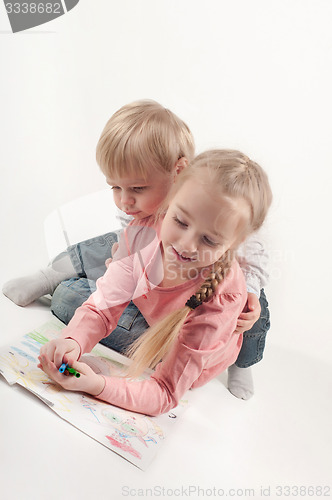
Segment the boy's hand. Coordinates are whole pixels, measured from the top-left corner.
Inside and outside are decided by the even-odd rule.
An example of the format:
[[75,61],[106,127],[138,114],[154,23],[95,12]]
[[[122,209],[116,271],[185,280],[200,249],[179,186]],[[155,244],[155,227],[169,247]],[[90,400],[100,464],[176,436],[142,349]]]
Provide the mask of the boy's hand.
[[119,247],[119,243],[115,242],[112,247],[111,254],[112,252],[112,257],[107,259],[106,259],[105,263],[107,269],[111,263],[116,252]]
[[41,354],[38,359],[41,363],[37,366],[40,368],[54,381],[65,389],[72,391],[82,391],[95,396],[101,393],[105,385],[105,379],[101,375],[97,375],[87,364],[76,361],[71,358],[65,358],[69,365],[80,373],[80,377],[78,378],[65,372],[64,374],[60,373],[56,365],[45,355]]
[[76,361],[80,356],[80,346],[75,340],[71,339],[54,339],[42,346],[40,350],[40,355],[43,355],[53,362],[58,369],[63,362],[67,362],[68,356],[72,359]]
[[112,261],[115,254],[115,253],[119,247],[119,243],[115,242],[112,247],[112,257],[109,257],[111,258],[105,260],[105,265],[108,270],[108,267]]
[[113,258],[116,252],[119,247],[119,243],[117,242],[115,242],[112,247],[111,254],[112,252],[112,256]]
[[107,268],[108,268],[111,263],[113,259],[112,258],[108,258],[105,262],[106,269]]
[[252,327],[260,317],[261,309],[260,303],[258,298],[256,294],[252,293],[248,293],[247,302],[244,311],[247,312],[242,312],[238,318],[237,324],[234,333],[239,334],[243,333],[251,329]]

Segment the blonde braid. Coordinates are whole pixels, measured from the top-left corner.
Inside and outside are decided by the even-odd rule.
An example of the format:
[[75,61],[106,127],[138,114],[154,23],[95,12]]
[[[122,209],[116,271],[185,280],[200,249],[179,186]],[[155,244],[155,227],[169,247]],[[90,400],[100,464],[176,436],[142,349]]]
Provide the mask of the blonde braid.
[[213,264],[210,274],[208,276],[197,292],[185,303],[190,309],[194,309],[202,303],[207,301],[213,294],[218,286],[221,282],[226,276],[232,264],[234,256],[234,251],[228,251],[222,255],[220,259]]

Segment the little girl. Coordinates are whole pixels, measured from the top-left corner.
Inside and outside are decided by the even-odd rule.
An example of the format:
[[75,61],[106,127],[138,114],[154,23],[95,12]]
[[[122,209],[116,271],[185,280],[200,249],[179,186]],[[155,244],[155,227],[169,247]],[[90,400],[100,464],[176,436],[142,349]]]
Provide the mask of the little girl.
[[[53,340],[41,348],[39,366],[55,381],[68,390],[84,391],[116,406],[150,415],[157,415],[168,411],[177,405],[179,400],[188,389],[203,385],[235,362],[242,344],[242,335],[233,334],[239,314],[243,310],[247,297],[245,279],[233,254],[239,244],[262,225],[272,199],[271,191],[266,174],[260,167],[238,151],[226,150],[214,150],[199,155],[193,162],[192,167],[182,171],[170,192],[167,213],[156,223],[149,218],[140,221],[143,236],[146,229],[150,234],[152,222],[157,231],[151,242],[151,236],[136,238],[136,251],[112,262],[104,276],[97,281],[97,291],[79,308],[59,339]],[[132,365],[125,377],[106,377],[97,374],[87,365],[77,360],[114,329],[122,312],[131,299],[142,312],[150,327],[129,349]],[[82,374],[80,378],[66,377],[57,371],[63,361],[70,364]],[[157,368],[148,380],[132,381],[148,367]]]

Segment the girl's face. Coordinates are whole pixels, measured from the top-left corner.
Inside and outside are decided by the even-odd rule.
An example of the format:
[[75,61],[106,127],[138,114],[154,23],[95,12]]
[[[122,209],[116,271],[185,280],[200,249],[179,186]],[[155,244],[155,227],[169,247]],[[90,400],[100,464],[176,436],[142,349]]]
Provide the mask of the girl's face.
[[218,190],[212,185],[206,185],[196,178],[191,178],[185,181],[171,201],[165,217],[162,224],[161,237],[164,254],[164,265],[165,276],[181,276],[186,279],[194,277],[193,273],[214,263],[228,250],[234,245],[238,237],[238,228],[240,221],[248,211],[247,203],[241,199],[232,199],[218,195]]

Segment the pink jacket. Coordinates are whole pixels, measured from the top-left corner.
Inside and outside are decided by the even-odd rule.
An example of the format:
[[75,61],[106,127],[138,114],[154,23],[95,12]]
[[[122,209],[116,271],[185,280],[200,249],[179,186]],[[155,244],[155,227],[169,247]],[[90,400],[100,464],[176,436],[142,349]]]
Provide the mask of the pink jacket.
[[[190,312],[172,348],[149,379],[136,381],[118,377],[105,377],[106,382],[105,389],[96,397],[114,405],[133,411],[155,416],[168,411],[176,406],[181,398],[188,389],[201,386],[219,374],[236,361],[242,344],[242,335],[233,334],[239,316],[245,305],[247,297],[246,285],[243,274],[235,260],[228,274],[209,301]],[[171,312],[183,307],[188,298],[197,291],[202,281],[201,276],[173,287],[165,288],[158,286],[162,279],[162,266],[159,237],[155,234],[154,238],[140,251],[121,259],[114,260],[102,278],[97,281],[97,290],[77,311],[67,327],[63,330],[62,337],[75,339],[79,344],[82,354],[90,351],[102,338],[109,335],[116,326],[123,311],[131,299],[136,304],[150,326]]]

